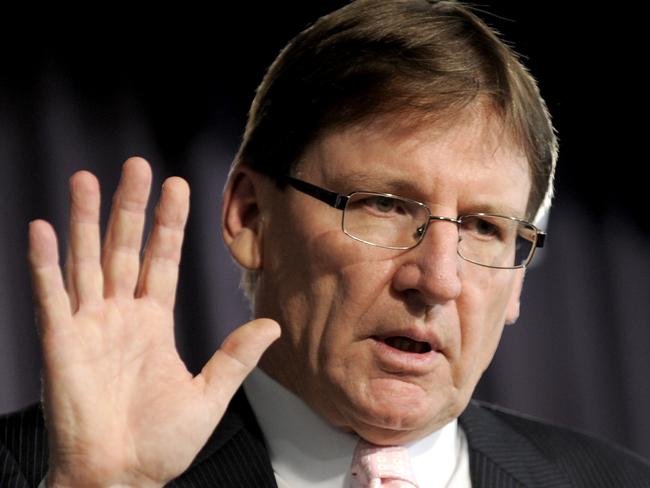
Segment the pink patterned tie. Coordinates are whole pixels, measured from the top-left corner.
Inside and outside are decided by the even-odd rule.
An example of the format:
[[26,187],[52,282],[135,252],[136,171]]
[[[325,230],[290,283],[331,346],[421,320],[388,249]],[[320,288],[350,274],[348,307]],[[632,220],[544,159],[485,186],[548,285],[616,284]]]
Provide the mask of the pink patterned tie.
[[351,466],[351,488],[418,488],[412,469],[408,452],[406,448],[399,446],[392,446],[384,447],[371,444],[361,439],[356,447]]

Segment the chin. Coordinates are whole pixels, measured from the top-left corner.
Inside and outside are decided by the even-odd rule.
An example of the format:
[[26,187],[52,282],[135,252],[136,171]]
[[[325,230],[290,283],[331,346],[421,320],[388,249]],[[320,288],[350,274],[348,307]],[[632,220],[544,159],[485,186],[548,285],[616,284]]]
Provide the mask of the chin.
[[421,388],[412,384],[390,388],[386,388],[390,385],[377,385],[367,394],[357,400],[351,399],[351,413],[348,417],[350,427],[360,436],[372,443],[381,445],[402,444],[422,438],[441,428],[456,417],[464,409],[465,405],[460,405],[446,394],[427,393]]
[[374,401],[357,403],[350,419],[350,426],[357,434],[372,443],[382,445],[401,444],[419,439],[442,427],[453,418],[445,410],[437,408],[432,401],[421,401],[412,403],[403,397],[395,399],[385,398],[380,401]]

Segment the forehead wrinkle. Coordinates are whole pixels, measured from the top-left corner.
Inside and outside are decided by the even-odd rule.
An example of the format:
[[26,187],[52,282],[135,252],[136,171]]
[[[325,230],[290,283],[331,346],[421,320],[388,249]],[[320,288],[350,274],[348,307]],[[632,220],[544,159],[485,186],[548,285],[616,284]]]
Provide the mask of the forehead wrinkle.
[[424,193],[418,186],[417,182],[407,179],[400,174],[391,174],[381,169],[368,173],[355,170],[342,174],[336,174],[328,178],[328,183],[337,188],[347,193],[355,191],[367,191],[383,193],[388,193],[408,197],[418,197]]
[[[369,191],[394,194],[432,204],[430,196],[445,193],[445,185],[431,172],[431,178],[422,178],[430,169],[442,165],[453,165],[456,182],[465,183],[467,187],[477,184],[475,167],[488,171],[506,164],[510,169],[500,174],[512,186],[522,185],[521,175],[530,183],[530,168],[525,155],[519,146],[515,144],[499,117],[486,110],[467,110],[450,124],[409,125],[399,121],[378,120],[372,123],[349,127],[341,130],[326,132],[309,146],[297,168],[299,177],[302,172],[308,180],[339,193],[350,193],[354,191]],[[520,210],[503,202],[494,201],[474,192],[459,202],[464,214],[484,212],[524,218],[525,208]],[[431,153],[432,143],[436,150]],[[413,173],[416,177],[406,177]]]
[[484,155],[489,153],[491,157],[481,157],[480,160],[488,162],[496,159],[496,155],[499,150],[526,161],[526,168],[529,172],[526,153],[501,117],[483,103],[479,103],[453,115],[450,119],[427,123],[425,122],[415,123],[405,114],[397,114],[392,118],[387,116],[353,126],[349,126],[336,130],[326,130],[307,148],[322,153],[334,149],[347,139],[363,139],[367,147],[377,147],[388,142],[395,151],[405,155],[418,150],[419,147],[436,142],[442,147],[455,144],[475,148],[477,153]]
[[[296,175],[315,178],[329,189],[341,193],[350,193],[354,191],[368,191],[393,194],[424,200],[431,189],[424,187],[424,180],[405,177],[406,172],[399,164],[405,160],[416,161],[418,156],[407,156],[408,152],[415,151],[420,144],[411,134],[396,138],[392,146],[396,150],[389,153],[381,149],[387,138],[375,126],[374,131],[365,125],[338,132],[332,132],[314,142],[304,154],[297,166]],[[363,140],[362,145],[355,142],[360,136]],[[356,150],[360,147],[373,149],[369,150]],[[346,142],[352,138],[353,143]],[[413,147],[404,150],[409,145]],[[339,164],[342,160],[346,164]],[[377,139],[377,144],[372,142]]]

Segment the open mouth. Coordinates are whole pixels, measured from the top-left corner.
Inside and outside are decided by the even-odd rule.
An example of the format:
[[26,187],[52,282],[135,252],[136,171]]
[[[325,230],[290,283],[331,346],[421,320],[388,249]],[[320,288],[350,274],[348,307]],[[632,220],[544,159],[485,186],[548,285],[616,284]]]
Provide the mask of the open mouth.
[[380,340],[389,346],[404,352],[416,353],[420,354],[430,352],[432,349],[429,343],[417,341],[403,336],[392,336],[381,339]]

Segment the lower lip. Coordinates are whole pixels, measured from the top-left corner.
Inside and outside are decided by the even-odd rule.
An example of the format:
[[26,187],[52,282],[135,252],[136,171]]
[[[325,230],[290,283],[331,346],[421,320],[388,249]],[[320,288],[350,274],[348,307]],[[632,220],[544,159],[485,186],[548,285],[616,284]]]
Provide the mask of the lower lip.
[[387,372],[398,374],[415,374],[419,375],[428,373],[432,371],[443,354],[434,350],[422,353],[407,352],[391,347],[381,340],[376,338],[371,338],[376,359],[378,360],[382,369]]

